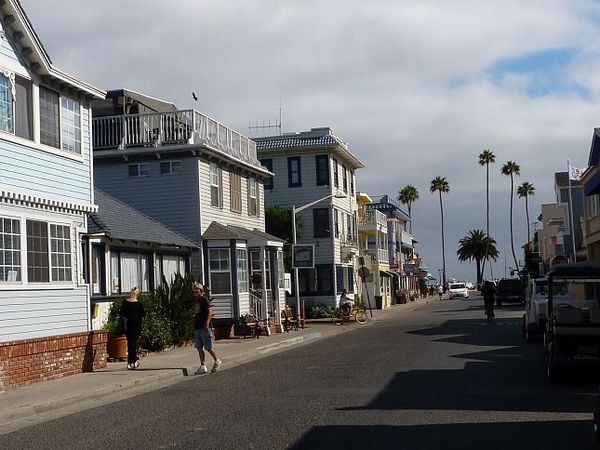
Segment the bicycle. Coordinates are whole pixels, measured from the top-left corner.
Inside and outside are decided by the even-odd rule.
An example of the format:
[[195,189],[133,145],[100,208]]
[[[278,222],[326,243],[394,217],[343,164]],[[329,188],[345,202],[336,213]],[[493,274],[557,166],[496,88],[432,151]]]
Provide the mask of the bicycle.
[[347,309],[337,308],[335,309],[332,316],[332,320],[335,325],[341,325],[351,320],[351,316],[359,324],[364,325],[368,320],[368,316],[366,312],[363,308],[357,307],[353,307],[349,312]]

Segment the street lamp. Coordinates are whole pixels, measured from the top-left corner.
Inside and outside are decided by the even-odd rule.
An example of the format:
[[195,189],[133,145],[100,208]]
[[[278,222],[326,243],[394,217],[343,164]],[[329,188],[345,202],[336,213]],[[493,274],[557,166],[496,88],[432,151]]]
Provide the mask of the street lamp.
[[[327,200],[331,198],[347,198],[347,196],[342,194],[331,194],[322,198],[309,203],[298,208],[294,205],[292,205],[292,229],[293,245],[295,246],[297,242],[296,225],[296,214],[321,202]],[[296,304],[297,308],[296,312],[299,317],[300,315],[300,304],[299,287],[298,268],[295,266],[293,258],[293,250],[292,253],[292,263],[294,267],[295,289]],[[301,325],[304,325],[303,321]],[[314,259],[314,253],[313,256]]]

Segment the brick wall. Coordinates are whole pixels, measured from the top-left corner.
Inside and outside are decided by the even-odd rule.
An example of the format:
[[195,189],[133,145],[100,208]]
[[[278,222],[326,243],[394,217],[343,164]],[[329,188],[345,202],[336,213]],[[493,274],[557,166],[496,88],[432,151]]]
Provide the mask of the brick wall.
[[0,393],[16,387],[54,379],[106,367],[107,356],[106,347],[108,334],[106,330],[94,330],[96,331],[53,336],[0,343]]

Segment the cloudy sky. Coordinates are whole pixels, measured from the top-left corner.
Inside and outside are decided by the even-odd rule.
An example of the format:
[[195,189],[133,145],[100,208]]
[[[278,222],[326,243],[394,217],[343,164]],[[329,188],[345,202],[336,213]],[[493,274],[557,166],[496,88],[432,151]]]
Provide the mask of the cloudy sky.
[[[493,149],[498,161],[491,168],[491,234],[511,265],[509,230],[509,179],[499,173],[502,164],[510,159],[521,165],[521,175],[515,182],[533,182],[537,193],[530,203],[532,221],[540,213],[540,204],[554,202],[553,172],[566,170],[567,159],[585,168],[594,126],[599,126],[600,68],[600,3],[583,0],[502,0],[406,0],[372,1],[180,0],[165,2],[142,0],[20,0],[55,65],[104,89],[124,87],[174,102],[182,109],[193,107],[247,134],[248,124],[276,119],[281,104],[283,132],[301,131],[320,126],[330,126],[368,166],[357,174],[358,189],[369,193],[395,195],[405,184],[412,184],[420,190],[420,198],[413,206],[414,229],[419,251],[435,276],[441,265],[440,213],[438,197],[428,192],[431,179],[439,175],[447,178],[451,191],[445,198],[447,274],[462,279],[475,279],[474,266],[456,262],[457,241],[472,228],[485,229],[485,171],[477,162],[482,149]],[[515,239],[517,251],[527,238],[523,199],[515,199]],[[494,266],[495,276],[504,275],[504,255]],[[194,103],[190,92],[194,91],[199,99]]]

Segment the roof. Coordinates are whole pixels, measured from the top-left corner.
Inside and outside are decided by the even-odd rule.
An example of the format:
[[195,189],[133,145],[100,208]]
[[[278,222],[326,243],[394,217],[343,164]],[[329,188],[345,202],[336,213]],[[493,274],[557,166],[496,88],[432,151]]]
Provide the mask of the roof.
[[400,218],[406,221],[410,221],[411,217],[404,211],[402,209],[399,204],[392,199],[387,195],[373,195],[371,204],[373,208],[377,209],[383,212],[400,216]]
[[3,26],[7,35],[12,35],[17,40],[16,36],[18,36],[19,45],[22,49],[21,54],[29,64],[29,70],[39,76],[48,76],[53,78],[93,97],[100,98],[105,98],[106,92],[63,71],[54,66],[48,54],[42,44],[23,8],[18,0],[9,0],[3,1],[0,7],[2,10]]
[[600,128],[594,128],[594,131],[592,139],[590,151],[589,155],[588,166],[600,166]]
[[290,133],[286,133],[282,135],[253,138],[257,146],[257,151],[267,151],[287,149],[320,148],[340,148],[345,156],[354,163],[356,168],[365,168],[364,163],[348,150],[347,144],[337,137],[329,127],[322,127],[318,128],[313,128],[309,131]]
[[250,240],[271,241],[281,243],[285,242],[282,239],[262,231],[255,228],[253,230],[231,225],[224,225],[215,221],[213,221],[202,235],[202,240],[244,240],[248,241]]
[[88,234],[103,233],[113,239],[134,241],[178,247],[199,248],[197,244],[137,210],[98,189],[95,189],[95,202],[98,206],[98,212],[90,214],[88,221]]
[[581,278],[590,277],[600,277],[600,264],[588,262],[583,262],[579,263],[574,263],[562,264],[555,267],[548,272],[548,277],[583,277]]
[[159,99],[130,90],[126,89],[116,89],[107,91],[106,99],[109,99],[123,97],[129,97],[144,105],[155,112],[166,112],[179,111],[176,105],[170,102]]

